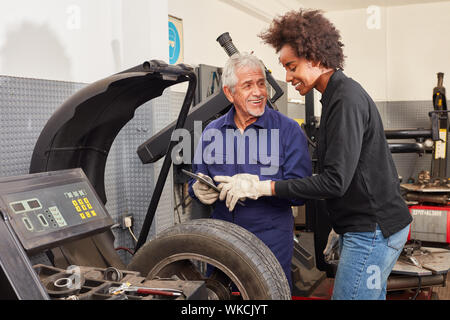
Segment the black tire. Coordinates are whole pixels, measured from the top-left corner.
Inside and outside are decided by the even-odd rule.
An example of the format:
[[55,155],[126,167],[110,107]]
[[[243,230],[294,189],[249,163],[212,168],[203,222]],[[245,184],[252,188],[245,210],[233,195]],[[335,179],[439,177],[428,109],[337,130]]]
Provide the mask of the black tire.
[[[212,264],[232,280],[239,290],[243,299],[256,300],[291,300],[289,285],[281,265],[268,247],[256,236],[238,225],[215,219],[198,219],[176,225],[167,229],[141,247],[126,269],[138,271],[149,279],[160,276],[166,277],[174,270],[171,265],[192,259]],[[192,280],[199,280],[194,275]]]

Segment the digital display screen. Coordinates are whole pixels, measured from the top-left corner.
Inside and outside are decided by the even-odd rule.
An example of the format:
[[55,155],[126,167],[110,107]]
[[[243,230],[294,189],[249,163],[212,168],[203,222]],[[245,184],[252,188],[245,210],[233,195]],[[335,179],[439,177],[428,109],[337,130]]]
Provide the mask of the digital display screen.
[[18,212],[26,210],[25,209],[25,208],[22,203],[15,203],[11,205],[14,211]]
[[31,209],[40,208],[41,206],[39,202],[40,201],[34,200],[30,200],[32,201],[28,201],[28,205]]
[[[0,177],[0,209],[5,218],[9,219],[10,225],[27,254],[42,252],[77,239],[85,238],[90,235],[103,232],[113,226],[113,221],[104,207],[82,169],[77,168],[50,172],[45,172],[15,177]],[[2,289],[0,280],[0,297]]]

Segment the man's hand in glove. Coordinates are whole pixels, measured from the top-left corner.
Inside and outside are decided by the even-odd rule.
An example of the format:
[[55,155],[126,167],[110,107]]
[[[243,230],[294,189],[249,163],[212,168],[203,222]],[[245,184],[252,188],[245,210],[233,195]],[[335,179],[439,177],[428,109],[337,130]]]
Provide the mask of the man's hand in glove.
[[221,189],[219,198],[223,201],[226,197],[226,205],[231,212],[233,210],[238,200],[248,198],[255,200],[262,196],[268,196],[272,195],[271,186],[271,180],[260,181],[258,175],[244,174],[237,174],[231,177],[229,176],[218,176],[214,177],[214,180],[219,183],[219,189]]
[[[219,193],[208,186],[198,181],[196,181],[192,186],[194,193],[199,200],[204,204],[209,205],[213,204],[218,198],[219,197]],[[213,180],[208,176],[201,173],[198,173],[198,175],[213,183]]]
[[325,262],[329,263],[333,260],[336,260],[338,256],[339,240],[339,236],[332,228],[331,230],[328,237],[328,241],[326,246],[323,252]]

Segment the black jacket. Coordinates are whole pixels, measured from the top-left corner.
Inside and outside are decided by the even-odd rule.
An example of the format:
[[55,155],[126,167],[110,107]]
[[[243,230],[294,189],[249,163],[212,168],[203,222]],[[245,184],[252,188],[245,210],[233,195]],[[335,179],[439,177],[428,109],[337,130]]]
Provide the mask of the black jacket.
[[333,228],[339,235],[348,232],[373,232],[378,224],[384,236],[388,237],[407,226],[412,220],[409,210],[401,196],[398,175],[385,136],[383,125],[376,105],[364,89],[355,81],[338,69],[331,77],[321,99],[322,107],[318,144],[318,160],[319,174],[308,178],[275,181],[275,190],[276,196],[284,198],[325,199]]

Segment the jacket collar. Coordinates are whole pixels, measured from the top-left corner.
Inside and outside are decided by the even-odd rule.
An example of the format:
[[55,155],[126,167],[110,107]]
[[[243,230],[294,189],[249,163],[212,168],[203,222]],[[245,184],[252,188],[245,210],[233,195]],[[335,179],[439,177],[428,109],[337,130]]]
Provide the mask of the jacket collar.
[[343,72],[342,70],[338,69],[332,75],[329,80],[329,81],[320,101],[324,106],[328,105],[333,94],[337,88],[341,80],[346,79],[347,77]]

